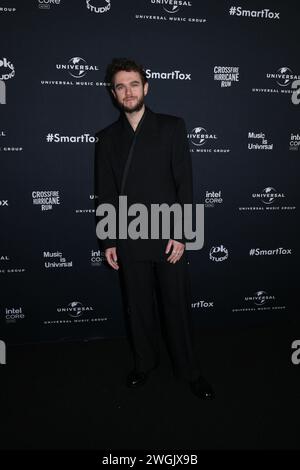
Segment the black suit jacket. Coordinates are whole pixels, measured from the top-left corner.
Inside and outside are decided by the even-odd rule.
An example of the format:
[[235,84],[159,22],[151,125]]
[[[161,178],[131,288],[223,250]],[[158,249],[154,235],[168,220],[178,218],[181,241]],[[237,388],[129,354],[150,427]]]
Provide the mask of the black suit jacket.
[[[123,194],[127,196],[128,205],[135,203],[141,203],[150,208],[151,203],[166,203],[170,205],[176,202],[182,204],[193,203],[192,174],[192,166],[187,137],[186,127],[183,119],[176,116],[154,113],[146,106],[145,115],[137,136]],[[109,203],[114,205],[118,214],[118,198],[120,194],[122,178],[130,146],[135,133],[123,112],[118,120],[96,134],[98,140],[95,150],[95,170],[96,192],[98,203]],[[118,239],[107,239],[99,242],[103,250],[110,247],[116,246],[118,255],[128,259],[139,260],[160,260],[165,258],[165,250],[168,239],[152,239],[122,240]],[[185,237],[175,239],[185,243]]]

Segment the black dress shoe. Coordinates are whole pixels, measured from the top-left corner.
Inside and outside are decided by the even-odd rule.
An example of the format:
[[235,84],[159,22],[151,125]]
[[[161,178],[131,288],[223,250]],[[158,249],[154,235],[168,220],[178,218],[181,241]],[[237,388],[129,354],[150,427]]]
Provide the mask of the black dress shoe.
[[198,398],[205,399],[212,399],[215,397],[214,392],[210,384],[201,376],[200,376],[195,380],[190,382],[190,386],[191,390]]
[[148,374],[149,373],[132,371],[127,377],[126,383],[127,387],[132,388],[137,388],[145,384],[146,381],[148,377]]

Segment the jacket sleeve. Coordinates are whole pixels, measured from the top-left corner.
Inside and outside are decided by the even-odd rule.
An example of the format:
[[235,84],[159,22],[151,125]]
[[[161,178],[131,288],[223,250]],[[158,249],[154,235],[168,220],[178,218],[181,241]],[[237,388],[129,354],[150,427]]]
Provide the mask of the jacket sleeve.
[[178,118],[172,141],[172,168],[176,189],[177,203],[181,204],[182,212],[182,237],[180,238],[175,237],[172,239],[185,243],[188,241],[184,236],[184,224],[183,220],[184,210],[183,204],[193,204],[193,185],[192,164],[187,135],[186,126],[184,120],[180,118]]
[[[97,206],[104,203],[109,203],[115,208],[116,218],[116,222],[118,219],[118,193],[109,157],[110,151],[109,144],[106,140],[102,132],[97,134],[98,140],[95,146],[95,191],[97,198]],[[117,238],[107,238],[103,240],[99,238],[99,243],[102,250],[113,247],[116,247],[117,243]],[[97,216],[98,222],[106,216]]]

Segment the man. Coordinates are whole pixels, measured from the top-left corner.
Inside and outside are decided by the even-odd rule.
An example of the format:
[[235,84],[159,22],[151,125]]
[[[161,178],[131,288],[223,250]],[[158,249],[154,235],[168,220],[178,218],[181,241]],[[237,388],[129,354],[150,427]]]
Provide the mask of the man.
[[[138,203],[146,206],[150,213],[152,204],[185,204],[192,203],[192,168],[184,121],[174,116],[153,113],[144,103],[144,97],[148,94],[149,85],[143,68],[130,59],[113,59],[107,70],[107,80],[111,86],[111,93],[121,112],[118,120],[98,133],[99,142],[96,146],[95,174],[99,204],[109,203],[118,211],[119,196],[127,196],[127,206]],[[128,308],[128,316],[130,327],[130,337],[134,361],[134,368],[127,378],[127,386],[135,388],[145,384],[149,374],[159,364],[158,327],[155,305],[155,292],[160,295],[169,350],[175,375],[180,378],[188,381],[194,394],[201,398],[213,398],[214,394],[212,388],[202,376],[192,343],[190,282],[185,251],[185,239],[174,235],[172,225],[170,239],[136,238],[111,236],[101,242],[108,263],[114,270],[119,270],[125,286]],[[158,292],[154,287],[158,284]]]

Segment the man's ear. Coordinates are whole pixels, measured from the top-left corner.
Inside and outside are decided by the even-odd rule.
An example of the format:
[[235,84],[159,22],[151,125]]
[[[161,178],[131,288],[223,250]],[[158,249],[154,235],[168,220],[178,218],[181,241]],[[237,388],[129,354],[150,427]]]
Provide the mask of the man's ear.
[[149,87],[149,85],[147,81],[144,85],[144,95],[147,95]]
[[116,99],[116,94],[113,88],[111,88],[111,92],[114,98]]

